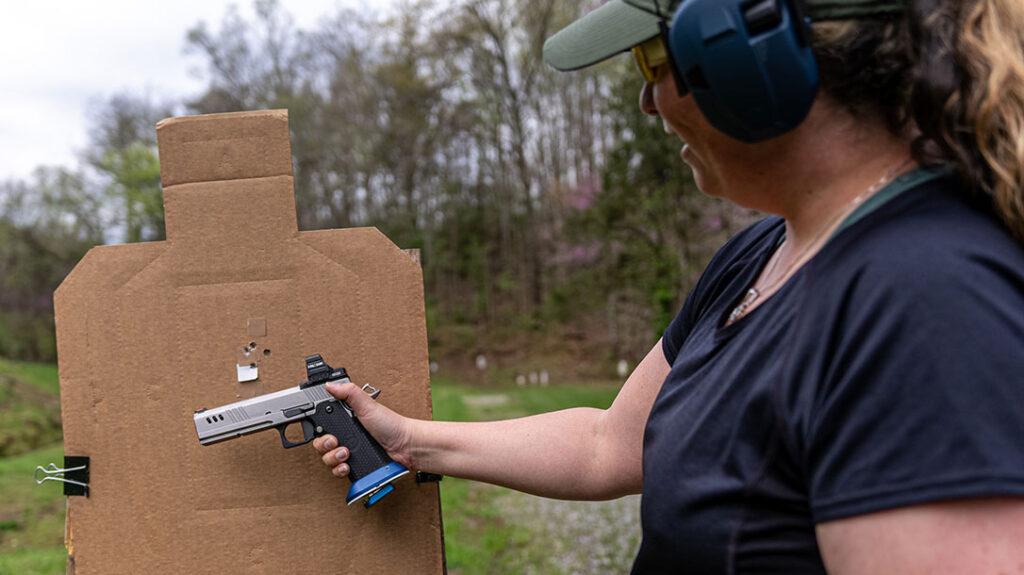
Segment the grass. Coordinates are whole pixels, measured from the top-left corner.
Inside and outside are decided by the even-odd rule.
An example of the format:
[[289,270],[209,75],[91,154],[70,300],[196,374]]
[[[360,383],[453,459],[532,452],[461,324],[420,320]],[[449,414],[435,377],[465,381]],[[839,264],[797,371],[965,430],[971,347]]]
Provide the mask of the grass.
[[60,465],[63,461],[63,454],[57,369],[56,365],[17,362],[0,358],[0,575],[47,575],[65,572],[66,551],[63,545],[65,504],[61,488],[50,483],[38,487],[32,479],[36,466],[52,462]]
[[[441,483],[441,494],[447,562],[451,574],[482,574],[523,573],[525,566],[537,565],[547,560],[544,554],[548,547],[537,540],[538,529],[527,522],[508,520],[509,499],[515,500],[513,506],[524,504],[524,498],[532,502],[539,499],[515,493],[507,489],[447,476]],[[605,408],[610,405],[619,387],[573,385],[549,387],[522,387],[510,386],[482,389],[465,386],[444,378],[433,377],[432,392],[435,419],[453,421],[490,421],[524,416],[578,406]]]
[[518,417],[579,406],[603,408],[610,406],[618,391],[618,386],[565,385],[542,387],[518,387],[513,385],[482,389],[458,384],[448,379],[433,377],[431,387],[435,419],[451,421],[490,421]]
[[472,481],[447,477],[441,483],[441,499],[447,564],[450,573],[515,573],[509,569],[526,548],[533,534],[521,527],[507,524],[500,514],[498,502],[502,489]]
[[52,396],[59,396],[59,383],[57,366],[53,364],[47,364],[13,361],[0,358],[0,373],[33,387]]
[[0,554],[0,575],[53,575],[65,573],[66,554],[64,546],[50,549],[30,549],[8,553]]
[[17,362],[0,359],[0,457],[18,455],[58,443],[62,440],[57,369],[54,365]]
[[[51,575],[64,572],[66,552],[63,546],[65,501],[58,486],[37,487],[31,477],[38,464],[63,462],[59,413],[59,389],[56,366],[0,360],[0,447],[7,445],[7,451],[0,451],[0,575]],[[554,508],[545,500],[477,482],[447,477],[440,484],[447,562],[451,575],[542,573],[567,573],[579,570],[562,564],[583,561],[571,554],[580,548],[578,532],[551,532],[551,526],[562,520],[543,517],[543,513],[571,514],[595,504],[559,502]],[[465,386],[442,376],[431,380],[435,419],[457,421],[499,420],[577,406],[608,407],[619,389],[613,386],[564,385],[543,387],[519,387],[513,384],[483,388]],[[615,524],[607,509],[596,514],[604,523]],[[626,556],[637,535],[633,532],[625,537]],[[599,571],[626,571],[629,564],[620,564]],[[587,519],[579,521],[585,530]]]
[[55,462],[59,464],[63,461],[63,449],[61,444],[41,450],[17,456],[0,459],[0,575],[43,575],[63,572],[66,553],[63,545],[65,504],[61,489],[46,482],[45,487],[36,485],[32,478],[36,466],[43,462]]

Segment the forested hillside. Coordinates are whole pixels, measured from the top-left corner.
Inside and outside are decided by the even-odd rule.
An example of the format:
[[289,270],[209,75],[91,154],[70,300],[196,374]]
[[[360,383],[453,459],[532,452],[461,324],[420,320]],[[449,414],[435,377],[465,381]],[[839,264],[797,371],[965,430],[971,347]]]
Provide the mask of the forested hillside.
[[680,141],[664,135],[660,121],[643,116],[635,106],[641,79],[626,56],[584,71],[558,74],[540,59],[544,39],[595,4],[578,0],[460,0],[448,3],[410,2],[388,15],[341,9],[311,29],[298,29],[282,6],[272,1],[257,1],[254,20],[230,10],[220,22],[200,22],[182,34],[183,44],[208,85],[202,95],[189,101],[163,101],[151,94],[124,93],[98,101],[91,115],[90,145],[78,166],[41,167],[28,180],[0,182],[0,357],[54,361],[52,291],[88,248],[96,244],[160,240],[164,234],[155,123],[168,116],[273,108],[289,109],[298,217],[301,230],[375,225],[401,247],[422,249],[432,357],[443,359],[554,347],[591,358],[596,369],[604,369],[620,359],[637,362],[667,324],[713,249],[753,215],[700,195],[679,156]]

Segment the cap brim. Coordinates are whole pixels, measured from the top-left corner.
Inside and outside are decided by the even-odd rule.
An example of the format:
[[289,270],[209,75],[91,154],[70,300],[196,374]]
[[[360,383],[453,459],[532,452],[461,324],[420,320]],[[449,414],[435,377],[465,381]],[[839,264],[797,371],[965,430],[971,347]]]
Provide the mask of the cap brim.
[[655,15],[628,5],[620,0],[611,0],[605,4],[561,30],[545,42],[543,49],[544,60],[554,68],[564,71],[577,70],[600,62],[659,35],[659,18]]

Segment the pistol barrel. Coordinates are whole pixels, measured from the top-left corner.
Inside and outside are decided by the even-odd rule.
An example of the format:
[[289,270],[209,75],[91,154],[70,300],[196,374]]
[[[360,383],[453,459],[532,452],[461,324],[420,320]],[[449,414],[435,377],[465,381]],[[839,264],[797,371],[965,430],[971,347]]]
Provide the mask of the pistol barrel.
[[321,384],[303,388],[295,387],[240,401],[219,407],[197,411],[194,415],[194,422],[201,445],[207,445],[276,427],[303,419],[315,410],[318,403],[331,399],[330,395]]

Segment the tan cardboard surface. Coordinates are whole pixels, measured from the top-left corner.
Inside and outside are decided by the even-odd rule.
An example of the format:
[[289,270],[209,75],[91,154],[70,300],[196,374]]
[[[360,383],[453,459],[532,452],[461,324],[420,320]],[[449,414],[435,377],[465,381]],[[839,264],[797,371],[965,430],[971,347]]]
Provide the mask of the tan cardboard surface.
[[[193,411],[295,386],[305,379],[304,357],[319,352],[330,365],[345,367],[356,384],[369,382],[384,391],[378,400],[405,415],[429,419],[431,411],[421,268],[374,228],[297,232],[286,111],[270,111],[170,119],[157,125],[168,241],[93,248],[58,289],[55,300],[62,405],[66,454],[90,456],[90,498],[70,497],[68,534],[75,560],[68,566],[76,575],[160,573],[276,574],[281,573],[440,573],[444,569],[437,485],[402,478],[392,493],[370,509],[344,504],[350,482],[333,477],[310,445],[285,450],[275,429],[209,446],[199,445],[192,419]],[[258,380],[240,384],[236,371],[240,350],[255,342]]]

